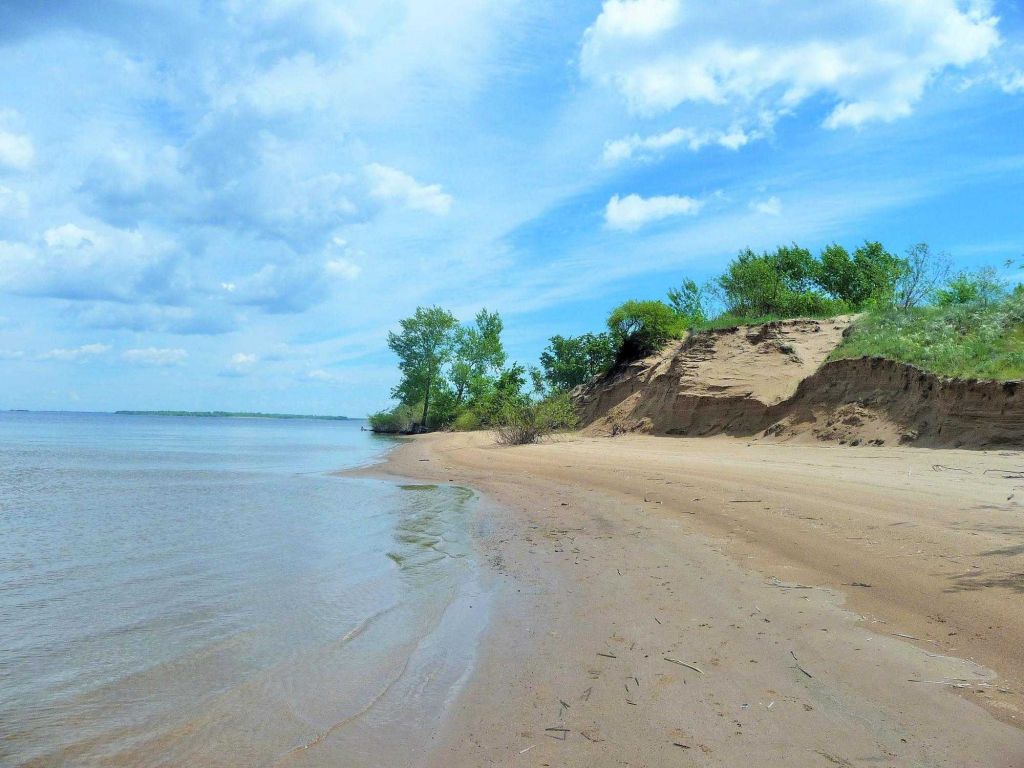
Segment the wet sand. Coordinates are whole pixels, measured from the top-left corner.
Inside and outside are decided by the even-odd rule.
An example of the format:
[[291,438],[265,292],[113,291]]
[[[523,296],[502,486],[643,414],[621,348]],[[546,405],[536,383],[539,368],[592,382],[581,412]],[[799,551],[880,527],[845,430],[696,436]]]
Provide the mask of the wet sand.
[[499,596],[470,684],[454,704],[432,760],[436,766],[528,765],[533,766],[1024,766],[1024,523],[1024,453],[762,444],[728,438],[566,437],[545,445],[503,448],[477,433],[421,436],[410,440],[372,472],[467,485],[486,495],[479,545],[496,578]]

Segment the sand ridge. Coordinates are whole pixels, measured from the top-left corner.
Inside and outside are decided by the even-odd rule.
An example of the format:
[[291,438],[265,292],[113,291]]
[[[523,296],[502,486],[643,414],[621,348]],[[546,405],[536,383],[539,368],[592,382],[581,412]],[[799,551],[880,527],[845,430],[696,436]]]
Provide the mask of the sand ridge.
[[494,503],[485,510],[489,532],[479,544],[502,586],[501,605],[468,690],[456,703],[454,720],[434,758],[435,765],[640,766],[671,765],[827,766],[832,765],[1024,766],[1024,732],[1013,726],[1021,716],[1024,616],[1021,509],[1017,503],[1022,454],[755,444],[729,438],[575,437],[544,445],[500,449],[483,433],[420,436],[393,454],[384,472],[478,487]]
[[614,369],[610,373],[574,390],[573,397],[588,433],[604,435],[626,432],[696,436],[724,434],[777,441],[974,448],[1024,445],[1024,383],[946,379],[900,362],[878,358],[828,360],[855,318],[844,316],[826,320],[800,319],[693,333],[648,357]]

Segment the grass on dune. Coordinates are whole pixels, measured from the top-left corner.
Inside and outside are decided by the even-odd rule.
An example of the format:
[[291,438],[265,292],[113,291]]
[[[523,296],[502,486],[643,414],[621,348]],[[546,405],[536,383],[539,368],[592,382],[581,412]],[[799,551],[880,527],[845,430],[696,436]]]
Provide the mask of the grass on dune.
[[1024,379],[1024,295],[1019,294],[985,305],[926,306],[907,310],[890,310],[870,312],[858,319],[844,341],[830,356],[831,360],[869,356],[883,357],[911,364],[931,372],[948,377],[1001,380]]

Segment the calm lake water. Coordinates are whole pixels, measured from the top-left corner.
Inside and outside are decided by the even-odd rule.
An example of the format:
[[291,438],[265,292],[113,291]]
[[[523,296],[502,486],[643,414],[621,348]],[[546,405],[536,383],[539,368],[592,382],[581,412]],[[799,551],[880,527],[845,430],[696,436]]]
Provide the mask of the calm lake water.
[[158,417],[81,414],[0,413],[0,766],[266,766],[273,765],[416,766],[442,723],[444,710],[472,668],[473,650],[486,621],[487,598],[469,537],[473,500],[468,490],[447,486],[414,486],[329,475],[329,471],[371,463],[394,444],[359,430],[361,422]]

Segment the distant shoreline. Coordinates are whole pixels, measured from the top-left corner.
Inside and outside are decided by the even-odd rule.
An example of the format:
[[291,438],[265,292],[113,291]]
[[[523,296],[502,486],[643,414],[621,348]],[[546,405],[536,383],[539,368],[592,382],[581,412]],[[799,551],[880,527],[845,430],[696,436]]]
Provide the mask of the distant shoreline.
[[119,410],[114,412],[115,415],[144,416],[165,416],[215,418],[283,419],[295,419],[341,421],[355,420],[347,416],[285,414],[275,413],[246,412],[206,411],[187,411],[165,410],[144,411],[138,410]]

